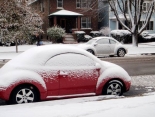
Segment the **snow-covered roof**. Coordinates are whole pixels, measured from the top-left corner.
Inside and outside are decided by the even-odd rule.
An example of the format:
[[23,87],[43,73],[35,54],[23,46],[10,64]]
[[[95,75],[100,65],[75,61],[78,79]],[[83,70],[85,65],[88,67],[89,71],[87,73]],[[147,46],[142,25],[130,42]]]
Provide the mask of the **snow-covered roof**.
[[62,9],[64,10],[60,10],[49,15],[50,16],[83,16],[83,14],[78,13],[66,10]]
[[85,32],[83,31],[74,31],[75,34],[85,34]]
[[[119,14],[118,16],[121,20],[125,20],[124,14]],[[111,20],[117,20],[116,16],[112,16],[114,17],[110,17]],[[126,17],[129,21],[130,18],[128,14],[126,14]]]

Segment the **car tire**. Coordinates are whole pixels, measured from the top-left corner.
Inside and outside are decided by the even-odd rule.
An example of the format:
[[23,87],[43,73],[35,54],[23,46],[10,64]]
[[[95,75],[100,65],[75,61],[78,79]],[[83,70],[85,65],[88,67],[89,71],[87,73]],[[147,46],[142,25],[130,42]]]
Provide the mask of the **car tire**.
[[87,50],[87,51],[92,54],[94,55],[94,51],[90,49]]
[[28,85],[23,85],[16,87],[13,91],[10,97],[9,103],[11,104],[15,104],[30,103],[39,101],[39,96],[37,91],[34,86]]
[[123,85],[120,81],[116,80],[111,80],[113,81],[108,82],[103,89],[102,94],[105,95],[116,95],[121,96],[123,93]]
[[123,48],[119,48],[121,49],[118,49],[117,54],[118,57],[124,57],[126,53],[124,49]]

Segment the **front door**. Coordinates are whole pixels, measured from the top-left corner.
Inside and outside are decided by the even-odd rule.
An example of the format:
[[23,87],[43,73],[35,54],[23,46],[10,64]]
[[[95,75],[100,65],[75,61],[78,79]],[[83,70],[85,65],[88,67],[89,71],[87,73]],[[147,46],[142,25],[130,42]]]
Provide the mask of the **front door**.
[[61,20],[60,18],[60,26],[64,29],[66,30],[66,19],[62,18]]
[[[95,93],[96,86],[97,80],[99,76],[99,71],[95,66],[95,62],[89,58],[85,56],[80,54],[76,54],[70,53],[71,54],[67,54],[62,58],[68,61],[68,64],[64,65],[64,69],[60,70],[59,78],[60,82],[60,90],[59,95],[71,95],[82,94],[91,93]],[[66,57],[67,57],[66,55],[70,56],[69,57],[69,61]]]
[[[51,74],[52,78],[50,84],[51,84],[51,88],[49,89],[53,90],[52,86],[54,81],[58,86],[59,83],[59,96],[70,95],[82,94],[87,93],[95,93],[96,89],[97,80],[99,76],[99,70],[100,69],[96,68],[96,64],[93,60],[89,58],[84,55],[73,53],[64,53],[66,54],[61,54],[53,57],[45,64],[52,67],[50,68],[52,69],[56,72],[53,74]],[[54,91],[49,91],[52,92]]]
[[97,54],[97,56],[108,55],[111,53],[111,49],[109,45],[109,39],[101,39],[96,42],[97,44],[95,47]]

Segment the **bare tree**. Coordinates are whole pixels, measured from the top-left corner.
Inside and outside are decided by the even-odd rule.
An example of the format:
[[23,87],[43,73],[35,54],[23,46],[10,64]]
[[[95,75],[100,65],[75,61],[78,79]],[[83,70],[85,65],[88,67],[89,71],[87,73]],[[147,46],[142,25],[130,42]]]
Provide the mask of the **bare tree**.
[[0,36],[0,40],[4,42],[9,41],[15,41],[16,43],[16,52],[18,52],[18,47],[17,45],[18,41],[23,41],[28,40],[31,34],[33,34],[34,31],[41,32],[42,32],[41,27],[41,26],[43,23],[42,19],[41,18],[38,14],[34,12],[28,7],[26,2],[23,0],[25,2],[22,2],[22,0],[6,0],[2,2],[1,1],[0,8],[0,29],[1,33]]
[[[143,4],[145,0],[108,0],[111,10],[114,14],[115,15],[118,22],[127,30],[131,32],[132,36],[132,42],[133,46],[138,46],[138,35],[139,35],[144,31],[148,24],[152,15],[154,8],[154,0],[151,0],[149,5],[150,5],[148,9],[147,8],[147,12],[142,12],[144,11],[143,6]],[[120,13],[125,19],[126,23],[122,21],[120,17],[119,18]],[[142,26],[140,28],[140,24],[142,20],[143,22]],[[142,19],[143,16],[143,20]]]

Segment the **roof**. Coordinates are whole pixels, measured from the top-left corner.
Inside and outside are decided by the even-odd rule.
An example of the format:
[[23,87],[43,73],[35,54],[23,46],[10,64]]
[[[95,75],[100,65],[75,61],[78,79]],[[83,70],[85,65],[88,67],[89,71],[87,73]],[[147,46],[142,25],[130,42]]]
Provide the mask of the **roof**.
[[78,13],[66,10],[60,10],[58,11],[53,13],[48,16],[83,16],[83,14]]

